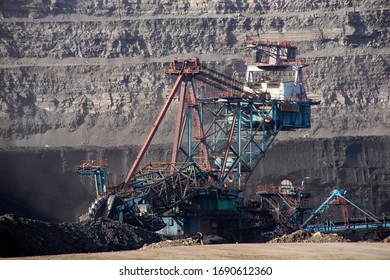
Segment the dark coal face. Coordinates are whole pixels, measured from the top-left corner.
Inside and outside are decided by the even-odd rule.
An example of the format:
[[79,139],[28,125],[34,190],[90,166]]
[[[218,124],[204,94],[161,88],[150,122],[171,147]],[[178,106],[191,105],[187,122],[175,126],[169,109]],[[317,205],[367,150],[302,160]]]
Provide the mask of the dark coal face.
[[[256,199],[256,187],[262,184],[277,184],[284,179],[289,179],[295,184],[300,184],[302,179],[308,176],[310,179],[305,181],[306,190],[311,193],[311,206],[318,207],[328,196],[335,186],[346,189],[348,198],[363,208],[377,215],[390,215],[390,137],[340,137],[323,139],[305,139],[277,142],[273,144],[254,172],[245,191],[246,196]],[[107,177],[113,185],[122,182],[136,156],[136,149],[130,147],[92,148],[75,149],[67,148],[39,149],[15,148],[11,150],[0,150],[0,215],[9,213],[28,218],[58,222],[66,221],[71,222],[77,221],[79,216],[85,213],[95,198],[95,194],[93,178],[82,177],[74,172],[74,165],[85,159],[106,159],[109,164]],[[146,155],[146,161],[169,161],[166,147],[153,147]]]
[[[106,251],[133,249],[158,239],[143,239],[144,232],[138,232],[129,225],[124,225],[115,221],[75,223],[80,215],[84,214],[96,197],[93,178],[81,177],[74,170],[74,165],[85,159],[106,159],[109,163],[108,177],[113,185],[123,181],[135,156],[135,150],[131,148],[106,148],[72,149],[68,148],[46,149],[16,149],[0,150],[0,216],[9,213],[16,216],[0,217],[0,247],[3,251],[0,257]],[[312,206],[318,207],[328,196],[331,190],[337,186],[348,190],[347,197],[363,208],[377,215],[389,215],[390,179],[390,142],[388,137],[346,137],[331,139],[312,139],[288,141],[275,143],[258,166],[246,191],[246,195],[255,198],[256,188],[259,184],[277,184],[283,179],[289,179],[295,184],[299,184],[304,177],[309,176],[310,180],[306,183],[307,191],[312,194]],[[154,147],[147,155],[146,161],[167,161],[167,149]],[[365,235],[359,238],[375,238]],[[383,237],[383,234],[374,240]]]
[[344,137],[317,139],[301,139],[289,141],[275,142],[267,152],[265,158],[261,160],[250,181],[253,186],[245,193],[255,198],[255,193],[258,185],[267,185],[278,184],[284,179],[288,179],[299,186],[305,177],[310,177],[304,182],[305,190],[311,194],[310,205],[316,207],[320,206],[329,196],[331,191],[336,188],[347,190],[346,196],[360,207],[380,216],[390,214],[390,137],[371,136],[369,137]]
[[0,214],[4,214],[9,213],[28,218],[44,220],[45,221],[76,221],[81,214],[87,210],[95,195],[93,191],[92,184],[83,184],[78,175],[74,172],[71,164],[65,161],[62,153],[58,150],[40,150],[18,151],[1,151],[0,170]]
[[[74,149],[65,147],[63,148],[11,148],[0,150],[0,215],[7,214],[14,214],[21,217],[53,222],[73,222],[78,221],[78,217],[87,212],[89,207],[96,197],[94,178],[89,176],[80,176],[75,171],[75,166],[83,160],[90,159],[98,160],[103,159],[107,161],[109,165],[106,176],[109,185],[115,185],[123,181],[135,156],[135,149],[123,147],[117,148],[99,148],[95,147]],[[161,151],[154,151],[155,158],[160,158]]]

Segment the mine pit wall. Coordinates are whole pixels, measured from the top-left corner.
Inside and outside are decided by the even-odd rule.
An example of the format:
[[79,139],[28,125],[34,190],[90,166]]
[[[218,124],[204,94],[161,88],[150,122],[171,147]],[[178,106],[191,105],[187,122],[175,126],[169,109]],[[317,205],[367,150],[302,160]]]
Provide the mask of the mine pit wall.
[[[300,184],[305,177],[311,177],[305,181],[306,190],[312,193],[311,200],[314,206],[319,206],[329,196],[331,191],[337,186],[347,191],[347,197],[360,206],[378,215],[389,213],[390,207],[389,195],[390,191],[390,146],[389,137],[340,137],[336,138],[314,140],[304,139],[278,142],[274,144],[259,165],[251,180],[263,184],[274,184],[284,179],[289,179],[295,184]],[[256,190],[255,186],[250,190]]]
[[[389,22],[390,10],[387,1],[266,1],[156,1],[151,5],[144,1],[91,1],[1,1],[0,9],[0,145],[7,146],[61,147],[141,145],[175,80],[164,75],[164,66],[178,56],[199,56],[202,62],[222,73],[243,80],[245,76],[245,60],[251,56],[245,46],[245,36],[259,36],[264,39],[299,41],[299,57],[305,59],[311,66],[304,69],[308,93],[322,102],[313,112],[313,129],[293,135],[298,138],[304,135],[318,138],[345,135],[390,135],[390,100],[388,86],[390,62]],[[171,124],[175,119],[175,113],[168,113],[165,123],[161,125],[162,139],[172,136]]]
[[[304,177],[310,177],[305,183],[307,191],[312,193],[312,206],[318,206],[325,200],[336,185],[347,190],[347,197],[360,206],[378,215],[390,213],[390,137],[342,137],[329,139],[306,139],[275,142],[255,171],[245,192],[246,198],[254,198],[258,185],[277,184],[284,179],[289,179],[295,184],[300,184]],[[105,159],[109,162],[108,179],[111,184],[120,183],[126,175],[136,155],[137,147],[108,148],[90,147],[81,149],[68,148],[42,149],[33,149],[17,148],[10,150],[0,150],[0,174],[2,183],[0,185],[0,214],[13,213],[21,216],[49,221],[76,221],[79,215],[84,214],[95,198],[94,181],[78,175],[74,172],[74,165],[84,159]],[[154,147],[146,156],[146,161],[169,161],[169,147]]]
[[[73,221],[87,210],[95,196],[93,182],[78,176],[73,169],[73,165],[83,159],[105,158],[110,162],[109,177],[112,183],[123,181],[139,148],[127,145],[142,145],[174,81],[174,77],[164,75],[164,66],[178,56],[188,57],[197,56],[209,67],[236,79],[245,79],[245,58],[251,57],[245,48],[245,36],[252,36],[275,40],[280,39],[300,42],[299,56],[311,65],[304,69],[306,89],[312,97],[322,102],[312,110],[312,129],[281,134],[258,167],[246,192],[246,197],[254,197],[257,184],[276,184],[287,177],[296,184],[309,175],[307,185],[313,196],[313,204],[318,205],[328,196],[331,189],[337,184],[347,189],[349,198],[377,214],[390,212],[389,197],[389,144],[390,126],[390,100],[388,84],[390,78],[389,5],[387,0],[321,1],[293,1],[275,0],[246,1],[194,0],[184,1],[28,0],[0,1],[0,147],[0,213],[12,212],[23,216],[53,221]],[[176,116],[174,111],[167,113],[166,120],[161,125],[155,143],[167,144],[172,137],[172,126]],[[169,148],[153,148],[146,157],[152,161],[169,161]],[[337,136],[364,136],[378,135],[382,137],[333,138]]]

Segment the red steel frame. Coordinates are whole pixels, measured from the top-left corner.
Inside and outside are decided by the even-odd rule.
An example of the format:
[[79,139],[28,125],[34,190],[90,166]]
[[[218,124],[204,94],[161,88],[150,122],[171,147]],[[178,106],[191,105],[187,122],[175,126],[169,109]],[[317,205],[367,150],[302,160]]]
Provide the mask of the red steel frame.
[[177,116],[171,163],[175,164],[177,160],[181,139],[181,134],[184,127],[183,120],[184,109],[186,106],[192,108],[192,118],[194,122],[195,133],[197,133],[196,138],[200,141],[199,146],[199,165],[202,170],[210,170],[210,164],[202,126],[199,108],[192,83],[192,77],[201,72],[201,66],[198,58],[190,58],[186,59],[175,59],[174,63],[175,64],[166,68],[166,74],[178,75],[177,79],[166,100],[153,126],[146,139],[125,179],[124,186],[127,186],[136,173],[139,166],[166,113],[179,88],[181,88],[179,96],[180,101]]

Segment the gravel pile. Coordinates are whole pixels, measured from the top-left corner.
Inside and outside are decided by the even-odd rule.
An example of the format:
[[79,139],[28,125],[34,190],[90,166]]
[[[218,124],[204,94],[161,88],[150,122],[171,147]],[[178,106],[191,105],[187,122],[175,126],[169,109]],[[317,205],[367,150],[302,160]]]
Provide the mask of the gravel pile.
[[144,244],[158,242],[163,239],[161,235],[137,227],[111,220],[99,220],[76,223],[51,223],[22,218],[18,218],[12,215],[0,216],[0,257],[12,257],[61,254],[99,252],[125,250],[129,250],[141,248]]
[[182,238],[176,239],[171,239],[163,240],[159,242],[150,244],[146,244],[141,248],[144,249],[148,249],[163,248],[167,247],[188,246],[200,245],[219,244],[224,244],[229,243],[227,240],[222,237],[215,235],[207,235],[203,236],[201,233],[197,233],[197,234],[191,237]]
[[324,243],[345,242],[349,242],[349,240],[344,238],[343,237],[336,234],[325,234],[318,232],[314,233],[307,232],[303,230],[299,230],[289,234],[287,234],[280,237],[278,237],[268,242],[269,243]]
[[162,248],[171,247],[186,246],[201,245],[195,239],[191,238],[184,238],[186,239],[167,240],[162,241],[155,243],[150,244],[146,244],[141,248],[144,249],[151,249]]
[[203,243],[208,245],[213,244],[224,244],[231,243],[228,240],[220,236],[216,235],[205,235],[203,238]]

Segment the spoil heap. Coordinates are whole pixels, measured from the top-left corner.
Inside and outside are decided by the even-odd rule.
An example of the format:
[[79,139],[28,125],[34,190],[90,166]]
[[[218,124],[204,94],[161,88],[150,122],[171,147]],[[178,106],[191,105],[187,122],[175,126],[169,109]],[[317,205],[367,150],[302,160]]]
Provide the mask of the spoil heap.
[[15,257],[39,255],[65,254],[78,253],[130,250],[141,248],[146,243],[152,243],[161,241],[162,237],[157,234],[137,227],[111,220],[101,220],[89,221],[78,223],[51,223],[22,218],[18,218],[12,215],[5,215],[0,217],[0,257]]
[[390,236],[389,236],[382,241],[385,243],[390,243]]
[[144,249],[150,249],[163,248],[170,247],[187,246],[200,245],[199,241],[198,243],[194,238],[187,238],[183,239],[171,240],[166,240],[155,243],[150,244],[146,244],[141,248]]
[[187,246],[202,245],[202,244],[206,245],[215,244],[223,244],[230,243],[225,238],[215,235],[208,235],[204,236],[200,233],[197,233],[195,236],[186,238],[175,239],[171,239],[163,240],[159,242],[150,244],[146,244],[141,248],[144,249],[149,249],[164,248],[168,247]]
[[314,233],[307,232],[303,230],[299,230],[289,234],[287,234],[280,237],[278,237],[268,242],[269,243],[324,243],[345,242],[349,242],[349,240],[342,237],[336,234],[325,234],[318,232]]

